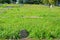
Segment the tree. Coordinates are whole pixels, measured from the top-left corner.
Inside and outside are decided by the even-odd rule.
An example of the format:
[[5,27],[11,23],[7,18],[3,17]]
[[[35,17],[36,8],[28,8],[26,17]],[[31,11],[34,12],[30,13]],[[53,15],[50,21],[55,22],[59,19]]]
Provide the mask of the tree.
[[[37,3],[42,2],[42,4],[55,4],[55,3],[57,0],[17,0],[17,3],[21,2],[22,3],[27,3],[29,1],[32,3],[33,1],[33,3]],[[12,3],[12,0],[0,0],[0,3],[6,3],[4,2],[8,3]]]
[[49,4],[54,4],[55,0],[48,0]]
[[1,4],[3,0],[0,0],[0,2]]
[[10,3],[10,0],[0,0],[0,3]]
[[16,3],[17,4],[19,4],[19,0],[17,0]]
[[55,0],[40,0],[44,3],[42,4],[55,4]]

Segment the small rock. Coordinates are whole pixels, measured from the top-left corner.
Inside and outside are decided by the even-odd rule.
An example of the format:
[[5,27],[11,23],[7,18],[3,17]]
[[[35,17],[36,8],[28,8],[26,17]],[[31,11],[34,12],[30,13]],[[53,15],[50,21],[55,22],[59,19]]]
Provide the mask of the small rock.
[[25,30],[21,30],[20,33],[19,33],[21,38],[25,38],[28,37],[29,34],[27,30],[23,29]]

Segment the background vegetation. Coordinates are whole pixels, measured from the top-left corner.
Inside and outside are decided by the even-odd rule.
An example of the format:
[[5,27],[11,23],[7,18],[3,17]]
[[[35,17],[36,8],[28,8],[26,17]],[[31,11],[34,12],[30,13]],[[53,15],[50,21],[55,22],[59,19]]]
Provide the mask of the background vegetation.
[[[30,0],[30,1],[32,3],[33,2],[34,3],[38,3],[47,4],[51,3],[49,4],[56,4],[54,3],[58,0]],[[0,0],[0,3],[11,3],[11,0]],[[23,3],[24,3],[30,3],[26,1],[29,1],[29,0],[20,0],[18,1],[22,3],[22,2],[23,1]]]
[[[23,5],[19,5],[21,4],[17,5],[16,4],[14,5],[9,4],[11,5],[5,5],[5,4],[2,6],[0,6],[0,38],[20,38],[19,34],[18,34],[22,29],[26,29],[29,33],[28,39],[29,38],[60,38],[60,7],[57,7],[51,8],[41,5],[29,5],[27,4]],[[38,18],[31,18],[29,17],[33,16],[40,17]],[[27,16],[28,16],[28,17],[27,18]]]

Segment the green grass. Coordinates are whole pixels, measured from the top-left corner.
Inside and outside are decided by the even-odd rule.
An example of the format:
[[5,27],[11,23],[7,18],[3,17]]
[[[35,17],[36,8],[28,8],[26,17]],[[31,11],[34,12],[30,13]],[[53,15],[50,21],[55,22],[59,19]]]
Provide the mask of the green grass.
[[[26,29],[29,33],[28,39],[29,38],[60,38],[60,7],[56,7],[50,8],[46,6],[40,5],[34,5],[36,4],[32,5],[27,5],[29,4],[21,5],[15,5],[13,6],[12,4],[6,5],[4,3],[4,5],[0,7],[0,38],[13,38],[14,35],[16,37],[14,38],[19,38],[20,37],[18,33],[21,31],[19,30]],[[28,18],[30,17],[32,16],[38,16],[42,18]],[[10,6],[10,5],[14,7],[12,8],[7,9],[6,6]],[[21,18],[27,16],[29,17],[27,18]],[[4,8],[5,8],[5,9],[4,10]]]

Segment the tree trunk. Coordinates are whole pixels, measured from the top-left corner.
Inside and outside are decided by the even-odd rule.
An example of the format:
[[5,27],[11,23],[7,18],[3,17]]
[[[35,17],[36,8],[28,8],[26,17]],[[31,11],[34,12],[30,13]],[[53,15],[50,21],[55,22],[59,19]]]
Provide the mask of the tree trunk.
[[19,4],[19,0],[17,0],[16,3],[17,4]]
[[12,2],[14,1],[10,0],[11,3],[14,3]]

